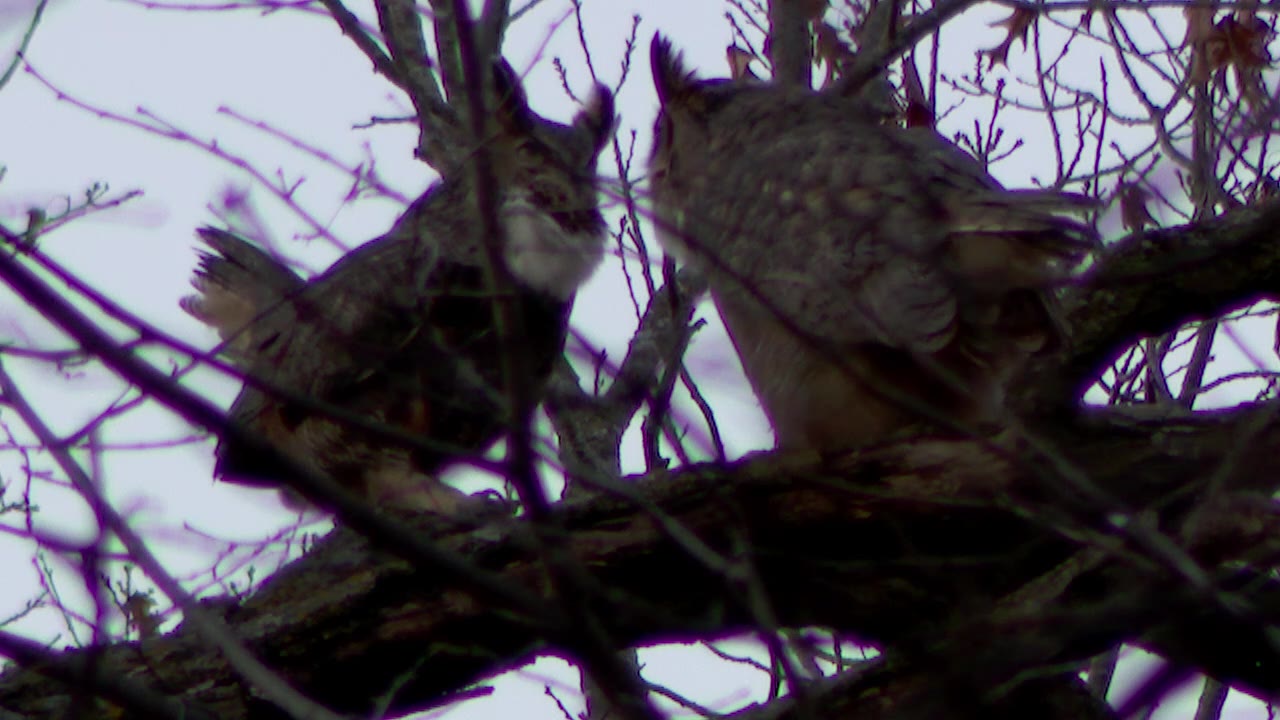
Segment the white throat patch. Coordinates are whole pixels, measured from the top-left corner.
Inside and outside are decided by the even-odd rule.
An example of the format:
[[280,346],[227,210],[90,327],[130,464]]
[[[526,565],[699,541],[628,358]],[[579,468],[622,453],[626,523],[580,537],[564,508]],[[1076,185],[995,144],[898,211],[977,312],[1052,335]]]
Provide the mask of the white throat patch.
[[512,274],[532,288],[545,292],[560,300],[567,300],[590,276],[604,258],[604,232],[567,232],[549,215],[536,207],[523,197],[505,199],[498,213],[506,238],[504,258]]

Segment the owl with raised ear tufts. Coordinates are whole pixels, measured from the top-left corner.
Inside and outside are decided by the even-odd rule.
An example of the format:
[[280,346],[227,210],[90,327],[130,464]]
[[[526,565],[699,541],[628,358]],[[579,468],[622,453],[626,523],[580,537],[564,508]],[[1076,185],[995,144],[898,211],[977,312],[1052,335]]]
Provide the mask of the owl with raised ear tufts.
[[782,449],[834,452],[879,440],[919,420],[941,417],[973,428],[1001,422],[1005,390],[1028,358],[1060,341],[1049,289],[1063,282],[1095,243],[1092,229],[1070,216],[1094,205],[1081,196],[1045,190],[1007,191],[974,159],[926,127],[907,129],[886,124],[883,115],[855,100],[827,93],[754,81],[701,80],[685,69],[668,40],[656,35],[651,47],[652,70],[660,105],[650,166],[655,223],[666,251],[706,271],[712,296]]
[[[495,326],[494,288],[484,223],[478,213],[472,172],[446,178],[413,203],[388,232],[349,253],[324,272],[306,281],[260,248],[231,233],[209,227],[197,231],[205,246],[192,282],[199,294],[183,299],[184,310],[218,330],[225,355],[249,375],[324,404],[319,408],[247,384],[230,409],[230,418],[306,468],[327,475],[378,506],[454,514],[468,497],[436,480],[437,471],[450,462],[484,451],[512,421],[506,393],[503,333]],[[574,294],[603,258],[606,228],[598,206],[595,164],[615,125],[612,95],[602,86],[570,127],[543,119],[530,110],[517,78],[504,63],[495,68],[496,100],[485,145],[493,175],[501,257],[514,283],[514,300],[525,345],[520,348],[528,382],[540,391],[563,348]],[[285,472],[269,456],[225,439],[218,447],[215,474],[237,484],[281,487]],[[360,428],[323,409],[325,405],[374,425]],[[378,428],[412,435],[417,443],[398,441]],[[290,491],[284,497],[297,506],[299,498]]]

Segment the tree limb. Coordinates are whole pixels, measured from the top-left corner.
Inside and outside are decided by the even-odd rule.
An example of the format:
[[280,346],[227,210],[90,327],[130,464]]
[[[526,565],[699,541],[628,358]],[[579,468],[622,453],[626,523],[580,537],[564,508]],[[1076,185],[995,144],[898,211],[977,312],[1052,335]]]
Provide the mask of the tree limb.
[[1271,202],[1234,210],[1226,215],[1189,225],[1136,234],[1118,242],[1076,286],[1068,288],[1063,305],[1070,343],[1064,351],[1039,361],[1020,383],[1017,405],[1022,414],[1050,412],[1056,407],[1076,402],[1110,362],[1139,338],[1172,330],[1189,321],[1211,317],[1280,294],[1280,203]]
[[[1136,553],[1120,553],[1071,581],[1034,626],[1016,612],[991,613],[999,598],[1048,573],[1079,551],[1075,539],[1009,509],[1036,492],[1033,471],[974,441],[916,437],[865,450],[819,468],[806,459],[767,456],[726,466],[697,466],[675,474],[657,473],[635,488],[704,542],[728,554],[743,537],[781,623],[788,627],[825,626],[886,644],[913,643],[930,627],[944,629],[972,654],[973,637],[1012,639],[965,663],[1008,657],[1005,663],[1082,661],[1112,644],[1139,637],[1226,676],[1253,683],[1254,692],[1280,692],[1277,673],[1251,672],[1244,663],[1280,663],[1267,643],[1234,662],[1227,636],[1203,632],[1179,645],[1181,618],[1215,615],[1215,609],[1171,588],[1177,584],[1155,564],[1132,566]],[[353,532],[340,530],[281,572],[227,619],[277,672],[340,712],[365,712],[370,698],[385,693],[389,675],[407,678],[391,706],[397,712],[418,708],[540,652],[559,653],[541,632],[446,578],[377,551]],[[566,553],[593,572],[590,602],[614,639],[627,646],[748,631],[755,626],[751,610],[726,591],[729,579],[695,559],[653,519],[625,499],[599,496],[558,506]],[[1063,428],[1054,438],[1071,458],[1128,505],[1159,509],[1161,526],[1180,527],[1188,513],[1187,497],[1205,484],[1243,425],[1268,412],[1273,419],[1233,467],[1227,488],[1270,488],[1280,481],[1267,471],[1280,447],[1280,423],[1269,406],[1160,423],[1135,423],[1125,416],[1090,416]],[[114,647],[105,652],[104,665],[133,677],[185,677],[192,662],[201,665],[202,683],[180,687],[182,699],[203,699],[229,670],[185,628],[168,637]],[[470,532],[430,531],[438,543],[523,591],[547,596],[541,558],[523,543],[515,520]],[[23,672],[10,672],[0,682],[0,706],[20,708],[36,697]],[[1277,620],[1272,583],[1234,588],[1260,616]],[[955,616],[978,618],[956,625]]]
[[769,57],[772,68],[774,82],[808,88],[810,84],[811,60],[809,20],[806,16],[806,5],[812,5],[804,0],[770,0],[769,5]]
[[428,55],[417,6],[410,0],[374,0],[380,25],[402,88],[408,93],[415,108],[420,127],[419,155],[444,176],[449,177],[456,173],[467,156],[468,138],[453,107],[446,103],[441,94],[437,77]]

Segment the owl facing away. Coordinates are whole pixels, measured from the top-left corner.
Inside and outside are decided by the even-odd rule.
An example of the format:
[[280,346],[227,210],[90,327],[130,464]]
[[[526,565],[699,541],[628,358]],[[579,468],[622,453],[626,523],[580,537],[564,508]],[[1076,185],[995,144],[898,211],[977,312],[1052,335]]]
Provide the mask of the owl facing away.
[[[184,310],[218,330],[224,354],[247,374],[375,424],[413,435],[419,441],[410,447],[370,428],[357,427],[326,412],[246,384],[230,409],[230,418],[306,468],[327,475],[378,506],[454,514],[468,498],[433,477],[448,462],[483,451],[511,421],[505,394],[503,343],[495,324],[494,299],[471,173],[464,172],[432,187],[403,214],[389,232],[355,249],[318,276],[305,280],[262,250],[228,232],[206,227],[197,232],[206,246],[192,282],[199,294],[183,299]],[[570,127],[542,119],[531,112],[514,76],[505,66],[497,75],[502,100],[495,113],[497,130],[486,142],[496,185],[497,213],[526,346],[520,348],[531,383],[541,389],[564,343],[574,294],[603,258],[605,226],[597,206],[596,159],[614,127],[612,97],[602,86]],[[217,448],[215,474],[230,482],[279,488],[285,472],[266,455],[224,439]],[[299,507],[298,498],[288,490],[284,499]]]
[[656,35],[651,48],[652,69],[660,105],[650,169],[655,220],[663,246],[678,258],[705,269],[713,297],[751,383],[773,426],[779,448],[830,453],[879,440],[916,421],[940,417],[972,428],[1000,422],[1007,385],[1030,356],[1059,341],[1047,289],[1063,281],[1094,243],[1091,229],[1066,215],[1092,205],[1083,197],[1051,191],[1009,191],[1000,186],[977,161],[929,129],[885,125],[883,115],[855,100],[832,94],[755,82],[698,79],[685,69],[668,41]]

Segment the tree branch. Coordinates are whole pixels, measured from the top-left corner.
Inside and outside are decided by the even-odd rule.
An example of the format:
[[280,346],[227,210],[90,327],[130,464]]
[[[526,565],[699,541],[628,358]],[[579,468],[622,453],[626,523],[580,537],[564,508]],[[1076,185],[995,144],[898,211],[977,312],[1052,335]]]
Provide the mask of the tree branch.
[[807,88],[810,84],[811,62],[809,20],[805,15],[805,0],[769,0],[769,57],[773,73],[773,80],[779,84],[796,85]]
[[[10,671],[5,687],[9,695],[23,698],[20,705],[13,706],[24,713],[23,717],[63,717],[72,707],[72,687],[93,693],[130,712],[130,717],[166,720],[214,720],[216,716],[206,709],[209,705],[181,701],[134,681],[118,676],[107,668],[96,666],[90,672],[89,651],[70,654],[54,652],[36,642],[0,631],[0,654],[13,659],[24,669],[20,672]],[[7,700],[0,708],[0,719],[9,720],[9,705]],[[239,686],[231,685],[222,689],[237,694],[241,692]]]
[[374,5],[396,71],[417,112],[420,128],[419,155],[444,176],[451,177],[457,172],[467,155],[468,137],[460,123],[456,111],[444,101],[427,50],[417,7],[412,0],[375,0]]
[[[750,538],[749,552],[783,626],[829,626],[894,647],[940,628],[971,654],[977,637],[1002,640],[965,663],[1002,661],[994,669],[1082,661],[1112,644],[1144,636],[1155,647],[1252,686],[1254,692],[1279,692],[1280,675],[1249,669],[1276,667],[1280,660],[1267,642],[1233,657],[1239,633],[1214,636],[1204,624],[1192,642],[1179,642],[1190,617],[1230,620],[1186,591],[1156,563],[1132,565],[1141,554],[1103,544],[1107,560],[1043,598],[1047,611],[1033,624],[997,601],[1061,566],[1079,551],[1078,538],[1025,513],[1041,492],[1034,470],[967,439],[912,438],[859,452],[820,468],[803,459],[766,457],[725,466],[697,466],[675,474],[659,473],[637,484],[635,489],[709,546],[730,555],[742,537]],[[437,573],[424,572],[372,548],[356,534],[342,529],[321,542],[313,552],[276,575],[227,620],[286,679],[341,712],[364,712],[371,698],[385,692],[388,674],[406,678],[391,708],[408,712],[539,652],[560,653],[542,633]],[[557,506],[565,553],[592,572],[589,601],[616,642],[629,646],[693,636],[722,636],[755,628],[752,610],[731,592],[724,572],[711,572],[650,516],[625,499],[598,496]],[[1272,418],[1233,465],[1224,488],[1270,491],[1280,480],[1268,471],[1280,446],[1280,423],[1272,406],[1160,422],[1136,421],[1119,414],[1092,415],[1060,428],[1051,440],[1126,505],[1158,510],[1161,526],[1182,527],[1198,488],[1203,488],[1246,424]],[[521,591],[548,597],[541,557],[521,540],[520,521],[510,519],[473,532],[430,531],[435,541]],[[197,700],[221,685],[208,668],[211,652],[184,628],[169,637],[109,649],[106,660],[137,673],[185,671],[194,662],[206,668],[201,683],[183,690]],[[1231,585],[1259,617],[1280,619],[1274,582]],[[32,699],[22,672],[0,679],[0,706],[20,708]]]
[[1077,287],[1068,288],[1063,309],[1070,343],[1062,353],[1040,360],[1022,381],[1016,404],[1022,414],[1048,413],[1077,401],[1111,361],[1124,349],[1142,337],[1170,331],[1187,322],[1212,317],[1265,298],[1273,298],[1280,294],[1280,201],[1235,210],[1223,216],[1188,225],[1136,234],[1114,245]]
[[[864,51],[860,50],[853,66],[843,73],[836,91],[848,95],[857,95],[867,82],[883,73],[891,64],[922,40],[935,32],[949,20],[976,4],[979,0],[938,0],[929,11],[918,16],[903,29],[891,29],[891,33],[880,36],[886,39],[891,36],[894,40]],[[897,0],[880,0],[881,4]]]

